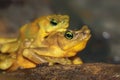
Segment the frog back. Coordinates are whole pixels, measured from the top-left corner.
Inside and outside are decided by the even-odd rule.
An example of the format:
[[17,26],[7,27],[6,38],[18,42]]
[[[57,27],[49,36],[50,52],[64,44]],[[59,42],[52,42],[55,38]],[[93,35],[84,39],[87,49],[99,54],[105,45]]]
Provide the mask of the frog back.
[[28,23],[30,24],[26,24],[20,28],[19,37],[22,41],[23,40],[27,38],[27,39],[31,38],[35,38],[35,37],[39,30],[39,26],[38,28],[37,24],[33,23]]

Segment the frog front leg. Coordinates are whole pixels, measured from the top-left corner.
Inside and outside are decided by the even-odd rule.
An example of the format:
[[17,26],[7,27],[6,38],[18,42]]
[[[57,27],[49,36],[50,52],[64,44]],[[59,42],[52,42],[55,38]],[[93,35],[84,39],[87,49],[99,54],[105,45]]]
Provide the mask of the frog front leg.
[[[43,53],[45,54],[50,51],[47,51],[47,48],[45,51],[45,48],[38,48],[41,50],[37,50],[37,51],[36,53],[36,49],[25,49],[23,52],[23,56],[27,58],[37,64],[44,63],[49,63],[49,65],[53,65],[57,63],[58,64],[67,65],[72,64],[72,62],[69,58],[63,57],[58,57],[60,58],[56,57],[52,57],[40,55],[42,53],[43,55]],[[52,54],[52,53],[51,52],[51,54]],[[39,54],[39,55],[38,56],[38,54]]]
[[33,49],[27,48],[28,49],[24,49],[23,52],[23,56],[33,62],[37,64],[44,63],[48,62],[43,58],[39,56],[39,55],[35,53]]
[[82,59],[81,61],[80,57],[76,56],[72,57],[71,56],[72,63],[75,64],[83,64]]
[[65,57],[59,57],[61,58],[55,57],[51,57],[45,56],[44,58],[48,61],[50,66],[55,64],[68,65],[72,64],[72,62],[69,58]]
[[11,55],[1,54],[0,55],[0,69],[5,70],[11,67],[13,64],[16,58],[12,57]]

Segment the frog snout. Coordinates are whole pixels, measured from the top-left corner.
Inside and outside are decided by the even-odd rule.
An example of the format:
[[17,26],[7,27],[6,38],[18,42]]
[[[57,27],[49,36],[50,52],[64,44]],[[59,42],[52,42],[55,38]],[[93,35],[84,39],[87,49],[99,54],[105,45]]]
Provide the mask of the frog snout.
[[90,30],[86,25],[84,26],[83,26],[81,30],[83,34],[90,34]]
[[86,34],[90,34],[90,30],[89,29],[85,29],[85,31],[84,29],[82,33],[85,35]]

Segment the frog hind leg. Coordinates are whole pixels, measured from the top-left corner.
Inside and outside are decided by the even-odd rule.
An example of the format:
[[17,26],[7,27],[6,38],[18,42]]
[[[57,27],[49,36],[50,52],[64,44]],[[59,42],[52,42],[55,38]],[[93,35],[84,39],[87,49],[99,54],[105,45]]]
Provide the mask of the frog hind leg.
[[16,41],[18,39],[16,38],[0,38],[0,44],[3,44]]
[[11,42],[3,44],[0,46],[0,51],[3,53],[9,53],[14,52],[19,48],[19,44],[21,44],[17,41],[13,42]]
[[80,57],[74,56],[75,57],[71,57],[73,58],[71,59],[73,64],[83,64],[82,59],[81,61]]
[[21,69],[32,68],[36,67],[36,64],[27,59],[21,55],[19,55],[16,60],[13,64],[7,71],[14,71],[18,69]]
[[17,58],[13,65],[7,70],[9,71],[13,71],[19,69],[32,68],[36,67],[38,63],[39,64],[42,62],[47,62],[42,58],[37,56],[39,55],[35,54],[35,52],[28,48],[27,50],[27,48],[23,50],[22,53],[20,52],[17,53],[21,53],[17,55]]

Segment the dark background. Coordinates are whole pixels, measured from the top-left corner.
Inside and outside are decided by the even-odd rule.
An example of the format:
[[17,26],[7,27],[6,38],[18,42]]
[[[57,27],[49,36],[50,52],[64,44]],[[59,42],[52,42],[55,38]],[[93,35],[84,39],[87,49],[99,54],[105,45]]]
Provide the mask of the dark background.
[[79,54],[85,63],[86,62],[99,62],[116,63],[120,63],[120,18],[120,0],[0,0],[0,36],[3,37],[13,37],[18,36],[18,31],[21,26],[29,22],[38,17],[43,15],[56,14],[66,14],[70,16],[70,29],[77,29],[81,28],[84,24],[87,24],[91,30],[92,32],[92,37],[88,43],[85,49],[81,52]]

